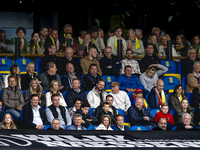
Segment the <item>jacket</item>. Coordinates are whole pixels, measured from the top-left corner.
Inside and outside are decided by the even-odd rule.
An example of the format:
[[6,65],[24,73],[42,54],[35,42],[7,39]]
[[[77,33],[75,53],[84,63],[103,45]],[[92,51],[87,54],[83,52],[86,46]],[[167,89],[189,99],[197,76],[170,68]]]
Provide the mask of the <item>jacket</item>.
[[[117,126],[119,125],[114,125],[113,127],[112,125],[112,129],[115,131],[123,131]],[[128,131],[129,129],[129,127],[128,126],[124,126],[124,131]]]
[[[95,108],[99,106],[101,101],[99,92],[96,90],[96,86],[87,94],[87,98],[88,102],[89,103],[91,108]],[[108,93],[104,90],[101,92],[103,101],[105,101],[107,94]]]
[[[183,114],[184,114],[186,113],[182,110],[178,111],[179,112],[175,111],[174,118],[175,124],[178,124],[182,122],[182,118]],[[194,108],[193,107],[189,107],[187,111],[187,113],[189,113],[191,117],[191,124],[193,124],[194,112],[193,114]]]
[[101,56],[102,54],[102,50],[106,49],[105,48],[104,39],[102,38],[97,38],[95,42],[93,40],[93,44],[95,44],[97,49],[98,55],[100,55]]
[[167,114],[164,114],[161,110],[157,113],[156,114],[154,118],[154,122],[158,123],[161,118],[166,118],[167,122],[168,123],[169,123],[168,127],[170,125],[174,125],[174,121],[173,117],[170,113],[169,111]]
[[187,129],[185,128],[185,124],[181,123],[180,122],[177,126],[177,130],[189,130],[190,131],[197,130],[195,125],[191,124],[189,125],[193,127],[191,129]]
[[86,90],[88,90],[88,91],[93,89],[96,85],[97,82],[98,84],[98,82],[101,77],[99,74],[96,74],[96,76],[94,76],[90,73],[86,74],[83,78],[83,79],[86,84]]
[[123,74],[119,76],[117,80],[117,82],[118,82],[120,86],[119,89],[125,91],[126,91],[126,88],[137,89],[144,89],[144,87],[140,81],[139,80],[137,76],[133,75],[129,78],[126,77],[125,74]]
[[109,125],[108,129],[101,123],[96,129],[97,130],[113,130]]
[[[192,91],[194,88],[198,88],[199,87],[198,84],[197,78],[194,73],[191,73],[187,75],[187,79],[186,92],[188,93],[192,93]],[[200,77],[199,75],[199,79],[200,81]]]
[[7,109],[16,109],[17,106],[22,105],[23,108],[24,104],[24,99],[23,94],[21,89],[19,89],[16,85],[15,87],[16,91],[12,91],[14,90],[10,87],[5,88],[2,93],[2,99],[3,105],[7,111]]
[[200,89],[197,88],[193,89],[193,90],[192,94],[193,92],[191,102],[191,106],[194,107],[194,108],[199,110],[200,96],[199,90]]
[[[162,56],[166,56],[165,49],[164,51],[164,46],[162,45],[159,46],[159,51],[158,52],[159,54],[157,55]],[[176,51],[174,47],[172,47],[172,57],[177,57],[178,56]],[[181,60],[177,59],[173,59],[173,61],[178,61],[178,62]]]
[[[174,108],[176,112],[177,110],[177,112],[181,110],[181,103],[177,95],[178,94],[172,94],[171,93],[170,98],[173,108],[173,110]],[[186,97],[183,93],[182,95],[182,99],[185,99]]]
[[[21,88],[22,90],[26,90],[30,88],[30,83],[32,79],[32,77],[30,76],[28,72],[27,73],[22,75],[21,78]],[[34,77],[38,78],[34,72],[33,77]]]
[[[24,124],[24,127],[27,128],[31,129],[35,129],[37,125],[33,123],[33,115],[32,106],[30,102],[28,104],[24,106],[22,113],[22,120]],[[48,123],[43,107],[40,107],[39,111],[41,120],[42,120],[43,124],[44,125],[48,125]]]
[[88,55],[86,55],[82,60],[81,58],[80,65],[82,67],[83,71],[83,75],[86,75],[87,74],[89,70],[89,66],[92,64],[97,64],[97,73],[101,76],[102,76],[102,72],[99,61],[95,58],[92,60],[91,61]]
[[[0,129],[8,129],[4,126],[3,122],[0,122]],[[14,125],[13,129],[17,129],[16,125]]]
[[186,59],[182,60],[182,70],[183,76],[187,76],[188,74],[193,72],[193,65],[195,61],[199,61],[200,59],[196,58],[196,60],[194,61],[190,60],[190,59],[188,56]]
[[[67,130],[78,130],[78,129],[77,125],[73,125],[69,126]],[[86,130],[88,129],[82,126],[81,127],[82,130]]]

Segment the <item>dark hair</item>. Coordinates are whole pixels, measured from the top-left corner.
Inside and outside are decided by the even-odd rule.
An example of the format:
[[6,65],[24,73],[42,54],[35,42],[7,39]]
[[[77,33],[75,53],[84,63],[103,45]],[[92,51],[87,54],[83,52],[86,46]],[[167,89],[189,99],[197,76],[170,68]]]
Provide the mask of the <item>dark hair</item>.
[[106,99],[109,97],[113,98],[113,96],[112,95],[108,95],[107,94]]
[[1,29],[0,30],[0,34],[3,33],[5,33],[5,31]]
[[39,99],[39,95],[37,94],[32,94],[31,96],[31,100],[33,97],[38,97]]
[[121,116],[121,117],[125,118],[124,117],[122,114],[118,114],[116,117],[116,121],[117,119],[117,117]]
[[109,33],[114,33],[115,32],[114,29],[110,29],[106,32]]
[[49,27],[47,26],[42,26],[40,30],[40,32],[43,28],[47,28],[48,32],[49,31]]
[[124,69],[125,71],[126,69],[127,68],[131,68],[131,66],[130,65],[126,65]]
[[[172,94],[174,97],[176,94],[176,90],[180,87],[182,87],[180,84],[178,85],[176,85]],[[183,94],[183,89],[181,94],[182,96]]]
[[59,31],[55,28],[52,28],[51,33],[52,35],[52,32],[56,30],[57,32]]
[[81,106],[81,108],[90,107],[90,104],[88,103],[83,103]]
[[[37,33],[39,36],[39,33],[38,32],[33,32],[31,35],[32,38],[31,37],[30,45],[31,51],[33,47],[34,47],[35,43],[33,39],[32,39],[34,35],[35,34]],[[41,48],[42,46],[42,44],[40,40],[39,45]],[[37,48],[37,47],[36,46],[36,48]]]
[[51,61],[47,63],[45,67],[46,70],[50,70],[49,69],[54,67],[55,62]]
[[16,77],[14,75],[10,75],[8,76],[8,80],[9,82],[10,78],[14,78],[16,82]]
[[117,26],[114,28],[114,32],[115,31],[119,29],[123,30],[122,29],[122,27],[121,26]]
[[54,94],[51,96],[51,100],[52,102],[53,98],[58,96],[59,98],[59,94]]
[[24,33],[25,35],[26,33],[26,32],[25,28],[21,27],[18,27],[16,31],[16,35],[21,29]]
[[97,64],[91,64],[89,67],[90,70],[92,66],[96,66],[97,68]]
[[111,105],[107,102],[105,102],[102,104],[102,106],[107,105]]
[[152,45],[154,50],[154,46],[152,43],[149,43],[148,42],[147,47],[150,45]]
[[106,83],[104,79],[102,78],[100,78],[98,82],[99,84],[100,80],[102,82],[104,82],[105,86],[103,87],[106,87]]
[[[195,45],[194,44],[194,38],[197,37],[200,39],[200,35],[195,35],[191,40],[191,44]],[[198,46],[200,44],[199,42]]]
[[75,78],[75,80],[74,78],[72,82],[76,80],[78,80],[81,85],[81,80],[77,78]]
[[73,100],[73,104],[74,104],[78,101],[82,101],[81,102],[83,101],[78,97],[77,97]]
[[132,53],[133,55],[133,53],[132,49],[127,49],[126,52],[127,54],[127,51],[131,51]]

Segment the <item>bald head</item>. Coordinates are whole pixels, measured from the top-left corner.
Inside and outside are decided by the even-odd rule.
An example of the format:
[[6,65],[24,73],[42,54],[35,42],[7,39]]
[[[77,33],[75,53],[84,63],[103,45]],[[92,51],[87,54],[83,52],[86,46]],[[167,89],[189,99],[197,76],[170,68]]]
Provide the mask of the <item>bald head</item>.
[[164,86],[164,83],[160,78],[157,82],[156,87],[159,93],[163,90]]

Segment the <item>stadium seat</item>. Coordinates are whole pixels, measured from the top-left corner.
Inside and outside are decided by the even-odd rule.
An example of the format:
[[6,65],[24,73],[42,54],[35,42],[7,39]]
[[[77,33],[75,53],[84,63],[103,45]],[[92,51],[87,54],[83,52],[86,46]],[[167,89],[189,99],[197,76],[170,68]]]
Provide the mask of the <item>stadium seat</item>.
[[190,106],[191,106],[192,94],[194,93],[185,93],[186,96],[188,100]]
[[97,130],[95,129],[99,126],[97,125],[92,125],[88,127],[87,130]]
[[2,80],[4,80],[5,76],[9,74],[10,74],[10,68],[13,64],[11,60],[8,58],[0,57],[0,73],[2,77]]
[[182,67],[182,62],[181,60],[178,64],[178,72],[181,76],[182,77],[183,76]]
[[171,111],[170,109],[170,113],[173,117],[175,113],[175,110],[173,108]]
[[183,76],[182,79],[181,83],[183,91],[185,92],[187,83],[187,76]]
[[85,91],[85,95],[87,96],[87,94],[91,91]]
[[164,76],[163,78],[164,86],[164,90],[166,90],[173,91],[176,85],[180,84],[180,82],[178,78],[173,76]]
[[168,70],[166,73],[177,73],[177,68],[175,62],[174,62],[171,60],[161,60],[161,64],[169,69]]
[[35,62],[35,69],[38,75],[38,77],[41,73],[41,64],[42,58],[38,58]]
[[90,111],[90,115],[93,116],[94,116],[94,113],[96,108],[90,108],[89,111]]
[[135,131],[148,131],[148,129],[146,127],[142,126],[131,126],[130,130]]
[[126,118],[126,114],[124,110],[120,109],[116,109],[117,113],[118,114],[116,115],[121,114],[124,116],[124,122],[129,122],[127,116]]
[[14,64],[18,65],[20,70],[20,74],[26,74],[27,72],[26,65],[30,62],[32,62],[32,60],[28,58],[19,58],[15,59],[15,60]]
[[151,109],[150,112],[151,116],[154,118],[156,114],[156,113],[160,111],[160,109]]
[[133,104],[133,97],[135,93],[133,92],[127,92],[128,95],[130,100],[131,104]]
[[2,91],[4,90],[0,90],[0,98],[1,100]]
[[52,126],[50,125],[44,125],[46,126],[42,129],[45,130],[52,128]]
[[106,83],[106,87],[103,89],[111,89],[110,84],[114,81],[116,81],[116,77],[111,75],[103,75],[102,78],[104,79]]
[[172,129],[172,131],[176,131],[177,127],[178,126],[174,126]]
[[[124,126],[128,127],[130,129],[130,124],[128,123],[124,123]],[[111,128],[114,129],[112,128],[116,125],[112,125]],[[129,124],[129,125],[125,125],[128,124]]]
[[22,122],[22,117],[23,107],[20,112],[20,117]]

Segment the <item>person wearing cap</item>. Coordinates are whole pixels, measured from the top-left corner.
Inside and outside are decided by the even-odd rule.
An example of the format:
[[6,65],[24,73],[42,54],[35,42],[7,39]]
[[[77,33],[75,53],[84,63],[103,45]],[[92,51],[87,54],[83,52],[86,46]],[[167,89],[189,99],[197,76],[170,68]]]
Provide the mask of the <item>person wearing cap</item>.
[[131,105],[131,103],[129,98],[126,92],[121,90],[119,90],[120,86],[118,82],[112,82],[111,87],[111,92],[109,94],[113,96],[113,106],[114,106],[118,109],[123,109],[121,110],[127,111],[128,109]]
[[122,28],[120,26],[116,26],[114,29],[115,31],[115,35],[109,38],[107,42],[107,46],[108,46],[112,48],[112,54],[115,56],[117,56],[117,50],[118,52],[117,46],[118,48],[117,41],[118,40],[122,40],[122,54],[125,55],[127,47],[126,40],[123,38],[122,38],[121,34],[122,36]]

